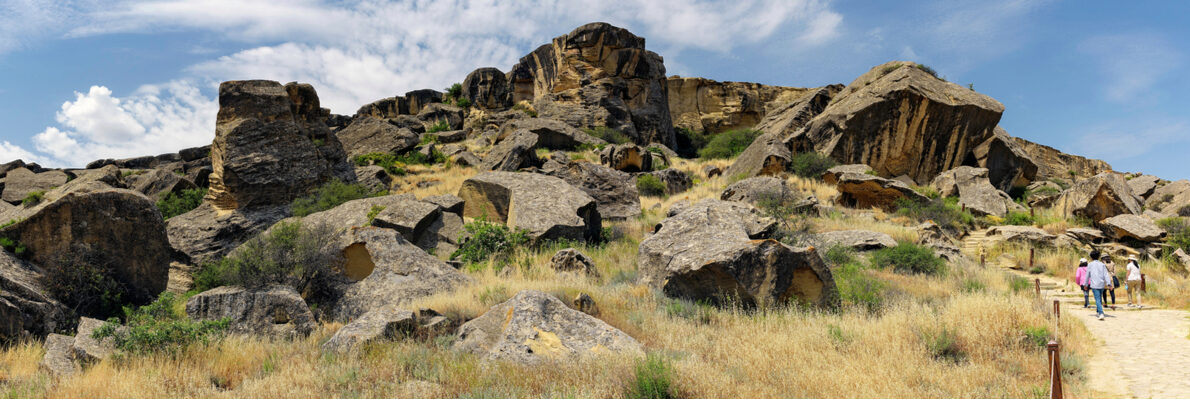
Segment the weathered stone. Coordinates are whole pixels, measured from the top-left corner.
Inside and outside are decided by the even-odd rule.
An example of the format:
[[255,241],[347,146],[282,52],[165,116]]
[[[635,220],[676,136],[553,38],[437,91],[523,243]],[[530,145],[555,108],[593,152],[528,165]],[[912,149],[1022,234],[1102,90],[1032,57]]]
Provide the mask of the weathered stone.
[[1119,240],[1128,238],[1145,242],[1152,242],[1159,241],[1166,236],[1166,232],[1155,224],[1151,219],[1142,216],[1129,214],[1124,214],[1107,218],[1097,223],[1104,231],[1109,236],[1114,239]]
[[1159,212],[1164,216],[1175,216],[1190,217],[1190,181],[1186,180],[1178,180],[1159,187],[1146,200],[1145,205],[1147,209]]
[[186,170],[185,178],[196,185],[197,187],[204,188],[209,188],[209,177],[213,170],[209,164],[209,158],[207,165]]
[[954,169],[943,172],[934,178],[930,186],[937,190],[942,197],[959,197],[959,203],[977,216],[993,215],[999,217],[1005,217],[1009,211],[1024,211],[1023,207],[1015,203],[1010,196],[991,185],[988,179],[988,169],[965,166],[961,166]]
[[710,178],[717,176],[721,176],[723,172],[721,168],[712,165],[708,165],[703,167],[703,173],[705,177]]
[[1070,228],[1065,231],[1065,235],[1070,237],[1076,241],[1081,243],[1092,244],[1100,244],[1108,238],[1099,229],[1085,228]]
[[756,177],[745,179],[730,185],[722,192],[720,199],[727,201],[738,201],[758,205],[762,203],[791,204],[803,199],[799,191],[793,188],[783,179],[771,177]]
[[692,179],[686,172],[673,168],[668,168],[663,170],[647,172],[647,174],[652,175],[666,185],[666,194],[671,195],[681,193],[690,189],[693,185]]
[[397,338],[412,334],[417,328],[417,317],[413,312],[389,307],[384,307],[364,313],[358,318],[339,329],[329,340],[322,344],[321,349],[323,353],[346,353],[367,343],[379,340]]
[[918,182],[928,182],[939,173],[960,166],[972,149],[990,138],[1004,108],[1002,104],[987,96],[935,77],[912,63],[894,61],[875,67],[855,80],[817,116],[790,140],[792,151],[800,152],[813,150],[846,164],[868,164],[881,176],[908,175]]
[[4,178],[11,171],[20,168],[26,168],[27,164],[23,160],[17,159],[0,165],[0,178]]
[[20,204],[30,193],[37,192],[45,193],[53,188],[65,184],[72,177],[62,171],[56,170],[36,173],[26,168],[17,168],[8,172],[4,180],[2,200],[14,204]]
[[829,185],[836,185],[839,181],[839,177],[845,173],[864,174],[868,174],[873,171],[871,167],[863,164],[851,164],[849,165],[842,165],[830,168],[822,177],[822,180]]
[[838,203],[845,206],[855,208],[880,208],[886,210],[895,210],[897,200],[903,198],[913,202],[922,203],[929,202],[928,198],[918,193],[903,183],[870,175],[847,172],[838,177],[837,189],[840,193]]
[[[116,346],[115,339],[111,337],[106,337],[101,340],[97,340],[92,337],[93,333],[105,324],[105,321],[85,317],[81,317],[79,321],[76,335],[71,346],[72,357],[84,363],[92,363],[107,359],[116,351]],[[126,334],[128,330],[125,326],[120,326],[115,330],[120,334]]]
[[557,251],[551,258],[550,263],[551,268],[557,271],[581,272],[596,278],[600,277],[601,275],[594,265],[590,258],[573,248],[568,248]]
[[137,179],[136,184],[132,189],[145,195],[152,199],[158,199],[163,197],[170,193],[179,193],[184,190],[198,188],[195,184],[176,172],[160,169],[156,169],[142,175]]
[[788,141],[813,118],[822,112],[843,87],[840,85],[833,85],[816,89],[795,101],[772,111],[754,128],[762,133],[740,155],[736,160],[724,173],[728,176],[740,176],[776,175],[788,170],[794,154]]
[[503,303],[497,305],[483,315],[461,326],[458,332],[459,339],[454,345],[455,350],[476,354],[486,359],[532,364],[548,360],[568,360],[611,353],[622,353],[632,356],[643,354],[643,347],[633,338],[602,321],[569,307],[561,301],[548,294],[533,290],[525,290]]
[[39,365],[41,369],[48,371],[55,377],[67,377],[75,375],[80,372],[80,368],[73,358],[72,346],[75,339],[74,337],[57,334],[49,334],[46,338],[44,344],[45,353]]
[[525,130],[519,130],[509,136],[489,151],[478,166],[480,171],[515,171],[522,168],[539,166],[541,162],[537,157],[534,149],[537,142],[537,135]]
[[846,230],[821,233],[815,235],[815,239],[823,244],[822,248],[826,249],[833,246],[841,246],[860,251],[876,250],[889,247],[894,247],[898,244],[892,237],[887,234],[863,230]]
[[65,330],[71,322],[68,317],[72,312],[47,294],[42,284],[43,278],[41,271],[27,262],[18,258],[8,251],[0,251],[0,341],[10,342],[25,338],[42,337],[53,332]]
[[408,114],[415,115],[420,114],[423,109],[429,105],[442,103],[443,97],[443,93],[430,89],[420,89],[412,91],[406,93],[404,97],[408,103]]
[[668,106],[665,68],[661,57],[645,49],[645,40],[623,29],[604,23],[593,23],[582,26],[523,57],[508,74],[513,93],[511,102],[531,101],[540,117],[555,118],[577,127],[607,127],[621,131],[640,144],[655,142],[673,146],[674,138]]
[[211,151],[212,172],[207,200],[221,211],[255,206],[287,204],[331,178],[350,180],[353,176],[339,141],[313,112],[320,114],[322,110],[302,112],[317,104],[317,96],[308,85],[282,86],[274,81],[228,81],[220,85],[220,108],[216,123],[216,134]]
[[447,131],[431,132],[424,133],[420,136],[424,138],[431,137],[433,142],[443,144],[460,142],[466,139],[466,132],[463,130],[451,130]]
[[389,189],[393,178],[387,173],[383,167],[372,165],[368,166],[356,167],[355,170],[357,183],[361,184],[373,192],[378,192]]
[[476,107],[491,110],[505,109],[511,106],[511,89],[505,74],[500,69],[487,67],[478,69],[468,74],[462,84],[462,97],[466,98]]
[[417,119],[421,122],[428,132],[432,127],[445,125],[448,130],[461,130],[463,126],[463,113],[461,108],[443,103],[432,103],[425,106],[421,109],[417,115]]
[[939,226],[933,222],[927,221],[916,228],[918,232],[918,237],[917,244],[926,246],[934,250],[935,254],[944,259],[951,262],[957,261],[963,257],[961,250],[955,243],[955,241]]
[[1113,173],[1105,173],[1080,181],[1062,193],[1056,201],[1055,206],[1064,216],[1085,217],[1094,221],[1098,221],[1121,214],[1140,214],[1142,210],[1141,203],[1133,194],[1131,189],[1121,175]]
[[397,118],[398,116],[410,114],[408,100],[403,97],[397,96],[379,100],[361,107],[354,116],[354,120],[363,117],[370,117],[378,119],[384,119]]
[[1134,195],[1143,200],[1152,195],[1157,188],[1160,181],[1158,177],[1151,175],[1140,175],[1127,180],[1127,184],[1131,188]]
[[264,289],[252,290],[241,287],[225,286],[203,292],[191,297],[185,307],[189,317],[196,320],[215,320],[225,318],[230,319],[229,332],[289,338],[308,335],[316,326],[316,322],[307,304],[294,289],[284,286],[272,286]]
[[1048,233],[1040,228],[1029,226],[996,226],[989,229],[986,234],[990,238],[1011,242],[1017,242],[1039,246],[1053,246],[1056,236]]
[[1051,181],[1038,181],[1030,184],[1026,187],[1026,192],[1027,196],[1026,200],[1028,204],[1034,207],[1045,208],[1051,207],[1062,191],[1062,187],[1056,183]]
[[547,118],[529,118],[527,119],[513,119],[501,126],[499,139],[503,139],[520,130],[526,130],[538,136],[533,148],[545,148],[557,150],[572,150],[584,145],[594,146],[607,143],[606,141],[592,136],[559,120]]
[[412,130],[400,128],[386,121],[368,116],[362,116],[354,119],[350,125],[335,133],[351,158],[372,153],[398,154],[403,153],[411,149],[419,143],[419,138]]
[[166,220],[166,230],[171,247],[183,255],[187,262],[196,265],[217,260],[278,221],[288,216],[290,212],[288,205],[273,206],[239,209],[228,212],[217,209],[209,204],[204,204],[191,211]]
[[1073,176],[1069,172],[1074,171],[1076,177],[1088,177],[1112,170],[1111,166],[1104,161],[1066,154],[1056,149],[1019,138],[1011,138],[1025,151],[1038,167],[1036,180],[1061,179],[1069,179]]
[[615,170],[629,172],[646,172],[652,170],[652,158],[647,156],[645,149],[634,144],[623,144],[621,145],[610,145],[604,148],[600,153],[600,163]]
[[632,178],[629,174],[600,165],[587,162],[564,161],[556,164],[549,164],[541,169],[543,174],[561,178],[569,184],[580,189],[596,200],[599,214],[602,219],[619,220],[634,218],[641,214],[640,200],[638,191]]
[[341,234],[331,245],[343,255],[344,263],[341,270],[347,279],[331,289],[340,294],[329,315],[336,320],[347,321],[358,317],[369,311],[386,307],[397,307],[419,298],[452,291],[470,283],[471,279],[454,268],[428,254],[400,236],[395,230],[373,227],[351,228]]
[[1184,275],[1190,268],[1190,256],[1183,249],[1179,248],[1173,252],[1175,258],[1181,265],[1181,269],[1180,273]]
[[205,146],[182,149],[178,153],[182,161],[187,161],[187,162],[210,157],[211,148],[210,144]]
[[795,102],[815,89],[765,85],[747,82],[720,82],[702,78],[691,78],[676,76],[670,76],[667,81],[669,111],[675,127],[688,129],[699,132],[718,133],[734,129],[742,129],[754,127],[771,111],[789,103]]
[[440,194],[442,195],[429,196],[421,200],[423,201],[438,205],[446,212],[458,214],[462,214],[463,210],[464,200],[456,195],[448,194]]
[[0,229],[0,235],[24,244],[29,252],[28,259],[38,265],[50,265],[63,255],[84,247],[94,256],[111,264],[116,279],[124,283],[127,289],[125,299],[135,302],[148,302],[165,289],[168,278],[168,267],[171,250],[162,217],[154,202],[139,193],[121,189],[113,189],[99,182],[90,182],[90,186],[82,186],[69,193],[50,192],[43,202],[34,207],[19,209],[14,223]]
[[485,172],[464,181],[458,195],[465,200],[464,216],[475,218],[486,216],[490,221],[507,224],[511,228],[525,229],[534,241],[561,239],[595,241],[599,239],[601,232],[601,220],[596,201],[581,190],[559,178],[533,173]]
[[469,151],[463,151],[451,157],[455,165],[466,167],[476,167],[480,166],[484,162],[479,157]]
[[419,236],[425,232],[429,226],[441,214],[441,208],[436,204],[409,199],[411,200],[401,200],[385,205],[381,211],[375,215],[371,225],[383,228],[394,229],[410,242],[416,243]]
[[575,309],[591,316],[598,316],[600,313],[597,305],[590,295],[586,293],[579,293],[572,302]]
[[993,187],[1006,192],[1010,191],[1015,187],[1024,187],[1037,178],[1038,169],[1037,165],[1021,145],[1010,136],[998,125],[994,130],[992,136],[973,150],[965,165],[987,168],[989,182]]
[[775,223],[771,218],[762,217],[757,210],[743,203],[707,199],[691,206],[683,207],[677,214],[662,221],[654,234],[642,242],[637,260],[640,270],[641,282],[661,290],[668,296],[721,303],[738,300],[742,305],[775,304],[797,301],[829,307],[838,304],[838,294],[830,271],[812,248],[794,249],[769,238]]

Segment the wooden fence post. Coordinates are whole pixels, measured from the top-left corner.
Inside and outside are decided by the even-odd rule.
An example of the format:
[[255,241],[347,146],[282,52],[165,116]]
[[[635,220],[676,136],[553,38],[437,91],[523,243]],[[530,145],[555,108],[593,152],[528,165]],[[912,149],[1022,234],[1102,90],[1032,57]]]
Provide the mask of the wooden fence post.
[[1053,300],[1054,324],[1055,328],[1054,329],[1054,336],[1057,337],[1059,333],[1060,329],[1060,313],[1061,315],[1060,306],[1060,301],[1057,299]]
[[1029,266],[1031,270],[1034,266],[1035,254],[1035,249],[1031,247],[1030,251]]
[[1034,281],[1035,285],[1035,292],[1036,296],[1040,301],[1041,297],[1040,280],[1041,279],[1037,278],[1036,277]]
[[1050,387],[1050,399],[1064,399],[1061,380],[1061,372],[1060,349],[1059,343],[1054,339],[1047,344],[1047,348],[1049,353],[1050,365],[1050,376],[1051,380]]
[[1141,273],[1141,286],[1140,291],[1143,292],[1147,292],[1146,274]]

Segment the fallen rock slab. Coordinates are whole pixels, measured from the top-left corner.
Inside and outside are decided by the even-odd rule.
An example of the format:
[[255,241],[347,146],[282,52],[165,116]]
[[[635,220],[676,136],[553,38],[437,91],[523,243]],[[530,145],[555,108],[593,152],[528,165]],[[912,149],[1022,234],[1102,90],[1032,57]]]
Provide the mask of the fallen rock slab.
[[894,247],[898,244],[892,237],[887,234],[863,230],[843,230],[816,234],[815,239],[823,244],[824,249],[834,246],[841,246],[860,251],[876,250],[890,247]]
[[1118,240],[1129,238],[1145,242],[1154,242],[1162,240],[1165,236],[1166,232],[1155,224],[1152,220],[1146,217],[1137,215],[1123,214],[1102,220],[1098,224],[1109,237]]
[[559,178],[540,174],[523,172],[485,172],[464,181],[457,195],[464,200],[464,216],[474,218],[486,217],[491,221],[505,224],[512,228],[525,229],[534,241],[563,239],[587,241],[598,241],[601,233],[601,220],[596,201],[584,192]]
[[386,307],[370,311],[342,327],[327,341],[320,347],[323,353],[345,353],[357,348],[369,342],[385,339],[399,338],[413,333],[417,326],[417,317],[413,312],[389,307]]
[[216,320],[226,318],[230,320],[229,332],[287,338],[306,336],[317,326],[314,317],[306,303],[296,291],[290,287],[276,285],[259,289],[230,286],[216,288],[195,295],[185,304],[186,312],[189,317],[196,320]]

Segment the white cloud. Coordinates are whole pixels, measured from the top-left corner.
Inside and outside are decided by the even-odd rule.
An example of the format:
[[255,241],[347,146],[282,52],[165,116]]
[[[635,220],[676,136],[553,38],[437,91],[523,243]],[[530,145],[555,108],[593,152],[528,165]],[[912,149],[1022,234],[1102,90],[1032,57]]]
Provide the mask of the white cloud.
[[1133,103],[1157,83],[1182,67],[1184,63],[1184,56],[1161,36],[1142,33],[1131,33],[1097,36],[1080,43],[1079,50],[1093,57],[1106,77],[1104,91],[1105,97],[1110,101],[1122,103]]
[[33,162],[41,164],[45,164],[48,160],[44,157],[32,153],[8,141],[2,141],[0,144],[0,162],[6,163],[11,161],[20,159],[26,162]]

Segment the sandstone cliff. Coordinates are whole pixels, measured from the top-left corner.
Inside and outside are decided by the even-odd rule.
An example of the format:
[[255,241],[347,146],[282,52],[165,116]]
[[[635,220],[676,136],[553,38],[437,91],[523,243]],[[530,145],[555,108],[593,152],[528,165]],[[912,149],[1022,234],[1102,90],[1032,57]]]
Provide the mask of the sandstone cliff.
[[672,76],[667,79],[669,97],[668,108],[675,127],[717,133],[734,129],[754,127],[770,113],[783,106],[797,101],[801,98],[814,92],[814,89],[765,85],[751,82],[720,82],[708,79]]

